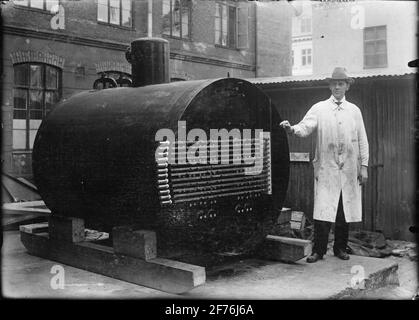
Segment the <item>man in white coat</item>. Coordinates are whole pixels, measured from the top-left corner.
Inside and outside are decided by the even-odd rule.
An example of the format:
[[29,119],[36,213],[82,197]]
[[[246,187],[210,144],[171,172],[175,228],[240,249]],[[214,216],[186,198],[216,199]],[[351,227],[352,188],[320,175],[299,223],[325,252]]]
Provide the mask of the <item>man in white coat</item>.
[[326,254],[331,223],[335,223],[334,255],[346,261],[349,257],[346,251],[348,238],[349,222],[360,222],[362,218],[361,198],[362,194],[362,185],[366,183],[368,176],[367,172],[369,156],[369,146],[361,112],[359,108],[345,99],[345,93],[354,81],[347,73],[345,68],[338,67],[333,70],[332,78],[327,78],[332,95],[329,99],[317,103],[311,107],[300,123],[293,126],[286,120],[280,124],[289,134],[293,134],[299,137],[306,137],[316,131],[316,149],[313,161],[314,173],[314,244],[312,254],[307,258],[307,262],[316,262]]

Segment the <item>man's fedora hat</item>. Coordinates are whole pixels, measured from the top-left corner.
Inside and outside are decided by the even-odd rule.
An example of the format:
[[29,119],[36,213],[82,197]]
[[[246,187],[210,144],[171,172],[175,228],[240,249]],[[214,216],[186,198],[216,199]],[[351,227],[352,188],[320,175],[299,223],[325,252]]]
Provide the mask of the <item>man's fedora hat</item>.
[[329,83],[334,80],[342,80],[346,81],[350,84],[352,84],[354,83],[354,79],[348,76],[347,71],[345,68],[341,67],[336,67],[333,71],[332,75],[330,78],[326,78],[326,82],[327,80]]

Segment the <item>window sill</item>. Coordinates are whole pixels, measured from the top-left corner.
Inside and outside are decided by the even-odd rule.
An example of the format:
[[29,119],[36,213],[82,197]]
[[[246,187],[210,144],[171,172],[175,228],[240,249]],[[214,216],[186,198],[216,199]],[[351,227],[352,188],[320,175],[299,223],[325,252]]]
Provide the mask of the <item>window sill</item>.
[[240,50],[247,50],[245,49],[239,49],[235,47],[230,47],[217,44],[215,44],[215,47],[218,48],[226,49],[231,50],[237,50],[235,51]]
[[373,69],[384,68],[388,68],[388,65],[379,65],[377,66],[364,66],[363,69]]
[[107,26],[128,31],[135,31],[135,28],[133,27],[128,27],[115,24],[105,22],[101,21],[98,21],[96,22],[100,25]]
[[165,38],[172,39],[176,40],[187,41],[191,42],[192,40],[192,38],[191,37],[187,38],[185,38],[174,36],[169,35],[165,34],[162,34],[162,37]]
[[15,4],[13,4],[13,7],[17,9],[29,11],[45,14],[46,15],[53,16],[57,14],[57,11],[56,13],[52,13],[51,11],[44,9],[35,8],[24,6],[19,5]]

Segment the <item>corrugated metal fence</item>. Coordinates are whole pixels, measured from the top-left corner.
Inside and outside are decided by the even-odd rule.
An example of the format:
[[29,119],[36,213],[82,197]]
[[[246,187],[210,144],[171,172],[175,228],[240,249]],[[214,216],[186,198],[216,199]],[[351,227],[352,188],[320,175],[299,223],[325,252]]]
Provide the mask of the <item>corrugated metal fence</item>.
[[[394,239],[414,240],[413,234],[408,229],[415,223],[416,181],[415,142],[416,90],[416,80],[414,74],[399,76],[384,76],[357,78],[355,83],[347,94],[347,100],[356,104],[362,112],[370,146],[369,180],[363,191],[363,222],[352,227],[375,231],[382,231],[386,237]],[[326,82],[319,81],[293,82],[258,84],[271,98],[283,119],[288,119],[292,125],[299,122],[314,103],[327,98],[331,95]],[[313,171],[311,163],[305,162],[294,162],[291,164],[290,181],[285,206],[305,212],[311,219],[313,208]],[[309,152],[311,160],[314,155],[314,137],[304,138],[289,137],[290,152]]]

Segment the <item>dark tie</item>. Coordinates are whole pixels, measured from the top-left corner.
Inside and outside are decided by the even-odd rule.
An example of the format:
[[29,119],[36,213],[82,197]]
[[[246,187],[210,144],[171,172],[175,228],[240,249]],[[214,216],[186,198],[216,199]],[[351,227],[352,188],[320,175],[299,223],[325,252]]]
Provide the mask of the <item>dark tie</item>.
[[340,108],[341,103],[342,105],[342,101],[335,101],[335,102],[338,107],[338,111]]

